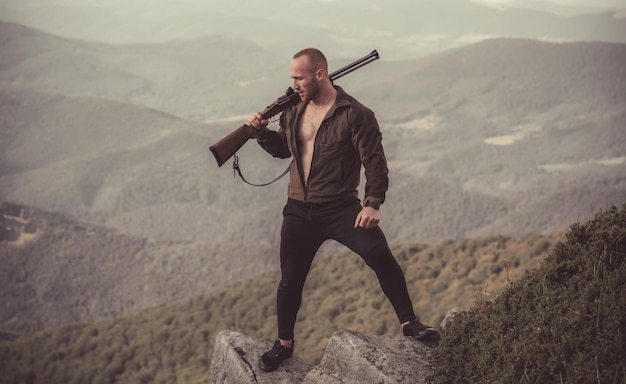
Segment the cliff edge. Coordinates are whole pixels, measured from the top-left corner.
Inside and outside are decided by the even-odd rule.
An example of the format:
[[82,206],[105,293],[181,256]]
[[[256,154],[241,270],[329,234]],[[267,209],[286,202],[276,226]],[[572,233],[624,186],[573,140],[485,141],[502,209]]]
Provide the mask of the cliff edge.
[[432,373],[431,360],[432,348],[412,338],[384,336],[367,336],[357,332],[348,330],[339,330],[330,339],[319,365],[313,366],[300,359],[296,355],[282,364],[277,371],[269,373],[262,371],[258,364],[260,355],[272,347],[271,342],[256,339],[236,332],[226,330],[217,334],[208,383],[258,384],[265,383],[272,384],[279,383],[328,384],[351,383],[382,383],[386,384],[405,383],[427,383]]

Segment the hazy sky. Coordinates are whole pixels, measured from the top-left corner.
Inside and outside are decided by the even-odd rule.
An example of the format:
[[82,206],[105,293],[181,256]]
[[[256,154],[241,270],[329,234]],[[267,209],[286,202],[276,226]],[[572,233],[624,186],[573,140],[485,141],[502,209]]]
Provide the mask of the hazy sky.
[[[564,5],[581,6],[598,7],[621,8],[626,8],[626,0],[552,0],[548,2]],[[512,3],[510,2],[524,3],[524,0],[479,0],[479,1],[491,3]]]
[[[593,7],[626,8],[626,0],[543,0],[545,2],[549,2],[562,5]],[[12,6],[22,5],[47,4],[53,3],[56,4],[70,4],[72,3],[79,4],[82,2],[77,2],[62,0],[49,0],[45,1],[41,0],[0,0],[0,5],[2,4]],[[527,2],[532,3],[540,2],[541,0],[466,0],[469,1],[475,1],[489,3],[515,3],[522,4]],[[111,4],[119,3],[123,2],[118,0],[84,0],[82,3],[86,5]],[[174,3],[181,3],[181,0],[170,0],[168,1]],[[122,3],[131,3],[135,0],[127,0]],[[322,1],[342,1],[340,0],[319,0]],[[162,0],[160,2],[167,2],[168,0]],[[193,0],[191,1],[187,0],[186,2],[193,2]],[[258,0],[262,1],[266,0]]]
[[[495,36],[513,36],[532,37],[555,41],[580,40],[594,40],[623,41],[623,22],[616,27],[589,24],[551,35],[551,26],[539,25],[531,26],[532,20],[501,33],[497,32],[501,26],[491,18],[491,26],[483,28],[485,20],[477,21],[471,17],[487,14],[477,9],[472,10],[475,15],[455,14],[455,4],[480,3],[499,7],[527,7],[537,11],[561,13],[565,16],[586,13],[599,13],[615,9],[616,14],[626,18],[626,0],[417,0],[410,3],[415,9],[428,10],[431,5],[442,22],[408,20],[410,12],[394,14],[396,6],[386,13],[384,8],[388,1],[378,0],[283,0],[271,3],[282,5],[268,8],[266,0],[1,0],[0,20],[21,23],[59,36],[119,44],[142,42],[160,42],[198,38],[203,36],[226,34],[230,37],[250,40],[261,46],[292,52],[296,43],[323,45],[327,50],[336,48],[340,54],[352,56],[358,53],[342,51],[347,45],[360,53],[363,45],[389,46],[388,52],[396,52],[399,56],[393,58],[411,58]],[[346,20],[326,15],[335,7],[344,11],[356,3],[367,4],[369,11],[376,8],[377,12],[365,12],[357,18]],[[279,28],[295,23],[303,27],[289,35],[290,39],[278,38]],[[251,16],[268,20],[257,27],[244,19]],[[301,19],[297,15],[302,6],[312,12]],[[395,36],[394,42],[384,36]],[[324,40],[316,33],[323,33]],[[405,2],[397,2],[409,8]],[[542,30],[541,34],[534,34],[538,30]],[[451,17],[446,18],[448,9]],[[343,2],[344,7],[336,7]]]

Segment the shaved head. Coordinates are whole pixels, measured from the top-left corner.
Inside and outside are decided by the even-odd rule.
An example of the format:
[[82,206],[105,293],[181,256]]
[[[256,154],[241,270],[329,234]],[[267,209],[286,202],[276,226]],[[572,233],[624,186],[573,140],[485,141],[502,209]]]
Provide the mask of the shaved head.
[[312,73],[320,69],[324,70],[327,74],[328,70],[328,65],[327,60],[323,53],[319,50],[315,48],[307,48],[300,51],[293,56],[293,60],[294,59],[305,56],[308,57],[311,67],[310,69]]

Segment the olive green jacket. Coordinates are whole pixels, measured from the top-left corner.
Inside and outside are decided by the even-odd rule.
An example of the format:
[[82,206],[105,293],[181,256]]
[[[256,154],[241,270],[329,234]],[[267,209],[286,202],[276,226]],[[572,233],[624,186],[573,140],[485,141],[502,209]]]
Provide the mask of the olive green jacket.
[[351,196],[358,197],[357,188],[360,182],[361,163],[364,167],[366,181],[363,205],[377,208],[384,202],[388,184],[388,168],[381,141],[382,137],[375,115],[371,110],[346,93],[341,87],[335,87],[338,91],[335,102],[326,115],[316,135],[310,173],[306,184],[303,175],[296,132],[306,104],[302,102],[281,113],[278,131],[265,130],[258,141],[264,149],[275,157],[282,158],[293,157],[295,161],[291,164],[288,197],[296,200],[315,203],[327,202]]

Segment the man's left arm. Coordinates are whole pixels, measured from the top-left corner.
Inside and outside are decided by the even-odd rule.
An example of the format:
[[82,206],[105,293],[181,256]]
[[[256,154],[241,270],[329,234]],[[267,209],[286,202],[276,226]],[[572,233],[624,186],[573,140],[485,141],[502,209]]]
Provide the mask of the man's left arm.
[[378,225],[380,218],[379,210],[385,199],[386,192],[388,188],[388,171],[386,159],[382,145],[382,136],[376,119],[374,113],[365,107],[353,122],[353,143],[359,154],[361,162],[364,166],[366,179],[364,199],[363,202],[364,208],[357,217],[355,223],[355,227],[373,228]]

